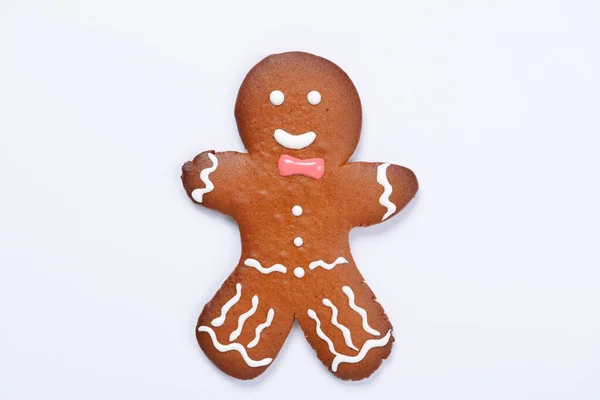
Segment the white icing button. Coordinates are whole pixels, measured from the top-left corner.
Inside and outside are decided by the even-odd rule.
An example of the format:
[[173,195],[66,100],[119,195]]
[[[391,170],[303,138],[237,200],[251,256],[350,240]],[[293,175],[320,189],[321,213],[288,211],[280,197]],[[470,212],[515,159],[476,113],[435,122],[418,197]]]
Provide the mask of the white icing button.
[[302,278],[305,274],[305,273],[304,269],[300,267],[296,267],[294,270],[294,275],[298,278]]
[[277,106],[281,105],[284,101],[285,96],[284,96],[283,92],[282,92],[278,90],[275,90],[270,93],[270,101],[273,105]]
[[317,91],[310,91],[307,96],[307,98],[308,102],[312,105],[318,105],[321,101],[321,94]]
[[298,205],[295,205],[292,209],[292,213],[294,216],[298,216],[302,215],[303,211],[302,207]]
[[300,237],[296,237],[293,242],[296,247],[301,247],[303,244],[303,239]]

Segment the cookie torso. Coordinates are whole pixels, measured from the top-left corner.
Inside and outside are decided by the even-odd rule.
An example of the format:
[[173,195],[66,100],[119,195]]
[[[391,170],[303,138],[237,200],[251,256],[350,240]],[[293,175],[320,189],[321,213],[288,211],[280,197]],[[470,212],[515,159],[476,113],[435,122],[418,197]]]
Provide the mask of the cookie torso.
[[349,257],[348,233],[351,228],[350,224],[343,220],[343,211],[347,208],[343,184],[338,170],[327,171],[319,181],[303,176],[280,177],[276,170],[267,169],[261,164],[254,164],[253,184],[245,189],[251,192],[246,204],[239,209],[240,214],[237,218],[242,236],[242,257],[250,257],[271,265],[279,262],[292,270],[297,267],[308,269],[309,264],[320,259],[333,260],[340,256]]

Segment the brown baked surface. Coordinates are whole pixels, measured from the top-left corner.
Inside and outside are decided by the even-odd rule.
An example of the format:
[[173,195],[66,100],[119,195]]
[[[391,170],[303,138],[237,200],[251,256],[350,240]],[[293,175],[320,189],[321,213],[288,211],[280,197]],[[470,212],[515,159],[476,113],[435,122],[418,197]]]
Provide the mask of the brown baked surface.
[[[263,373],[272,363],[262,366],[249,366],[238,350],[219,351],[204,327],[208,327],[222,346],[242,348],[252,360],[275,359],[296,318],[322,363],[339,378],[357,380],[370,376],[390,353],[394,336],[385,337],[392,327],[382,307],[356,267],[350,251],[348,236],[352,227],[372,225],[381,222],[388,209],[379,202],[385,188],[377,179],[379,163],[347,162],[359,142],[362,120],[360,99],[354,85],[344,71],[330,61],[307,53],[293,52],[269,56],[252,68],[241,85],[235,108],[235,115],[240,135],[248,153],[205,151],[183,166],[182,182],[191,199],[193,190],[207,187],[200,173],[213,165],[208,153],[216,156],[219,165],[208,176],[215,188],[203,195],[202,205],[233,217],[238,222],[242,243],[241,260],[214,297],[205,306],[199,318],[196,333],[199,345],[213,363],[224,372],[239,379],[251,379]],[[391,164],[384,173],[393,190],[389,198],[396,208],[390,218],[401,210],[414,196],[419,186],[412,170]],[[299,159],[322,158],[325,166],[324,175],[319,180],[305,175],[280,176],[278,162],[282,153]],[[327,298],[338,310],[337,322],[349,330],[354,347],[360,350],[366,342],[379,340],[383,345],[371,348],[357,363],[341,362],[334,373],[333,363],[337,354],[354,358],[361,353],[348,345],[340,328],[332,324],[332,309],[322,302]],[[282,129],[294,135],[312,131],[318,136],[307,148],[296,150],[283,147],[273,137],[274,129]],[[369,326],[380,335],[364,330],[362,316],[350,307],[348,295],[342,291],[342,287],[349,287],[355,295],[355,304],[366,311]],[[236,283],[241,285],[240,298],[227,313],[223,324],[215,327],[211,322],[221,315],[221,307],[236,295]],[[258,296],[258,308],[245,322],[239,336],[230,341],[230,335],[238,326],[240,316],[252,309],[252,296]],[[285,266],[286,272],[263,273],[243,263],[248,259],[257,260],[265,269],[277,264]],[[274,314],[273,322],[262,331],[257,346],[248,348],[248,344],[255,339],[257,326],[265,322],[270,308]],[[309,309],[316,313],[323,333],[332,341],[335,353],[331,352],[327,341],[317,335],[316,321],[309,316]],[[310,270],[309,265],[319,259],[330,264],[340,257],[348,261],[327,269],[320,266]],[[272,105],[268,98],[274,89],[285,93],[285,101],[279,106]],[[307,92],[318,90],[323,98],[317,106],[307,103]],[[300,205],[303,211],[300,216],[292,215],[292,207]],[[300,266],[306,274],[300,278],[293,273]],[[303,238],[303,244],[298,247],[293,243],[295,237]]]

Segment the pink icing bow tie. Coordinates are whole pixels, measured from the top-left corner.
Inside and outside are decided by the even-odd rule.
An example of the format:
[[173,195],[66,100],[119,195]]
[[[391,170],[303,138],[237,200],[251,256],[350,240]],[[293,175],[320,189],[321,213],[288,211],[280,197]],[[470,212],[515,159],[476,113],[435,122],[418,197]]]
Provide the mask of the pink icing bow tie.
[[304,160],[295,158],[285,154],[280,157],[278,164],[278,168],[281,176],[302,175],[316,179],[320,179],[324,173],[324,160],[321,158],[313,158]]

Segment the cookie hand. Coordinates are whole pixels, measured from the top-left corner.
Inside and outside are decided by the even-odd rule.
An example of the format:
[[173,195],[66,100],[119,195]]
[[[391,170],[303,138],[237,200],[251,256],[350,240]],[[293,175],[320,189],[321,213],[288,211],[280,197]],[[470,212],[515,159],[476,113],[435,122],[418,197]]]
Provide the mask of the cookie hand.
[[244,178],[240,172],[244,171],[244,164],[248,162],[247,155],[235,152],[223,152],[205,151],[183,165],[181,178],[185,189],[189,197],[195,202],[226,214],[231,214],[235,209],[236,201],[239,197],[241,187],[235,183]]
[[350,186],[354,189],[351,193],[352,197],[347,199],[349,220],[355,226],[366,226],[376,224],[394,216],[406,206],[415,195],[418,189],[418,182],[414,173],[409,168],[387,163],[373,163],[357,162],[342,166],[342,173]]

